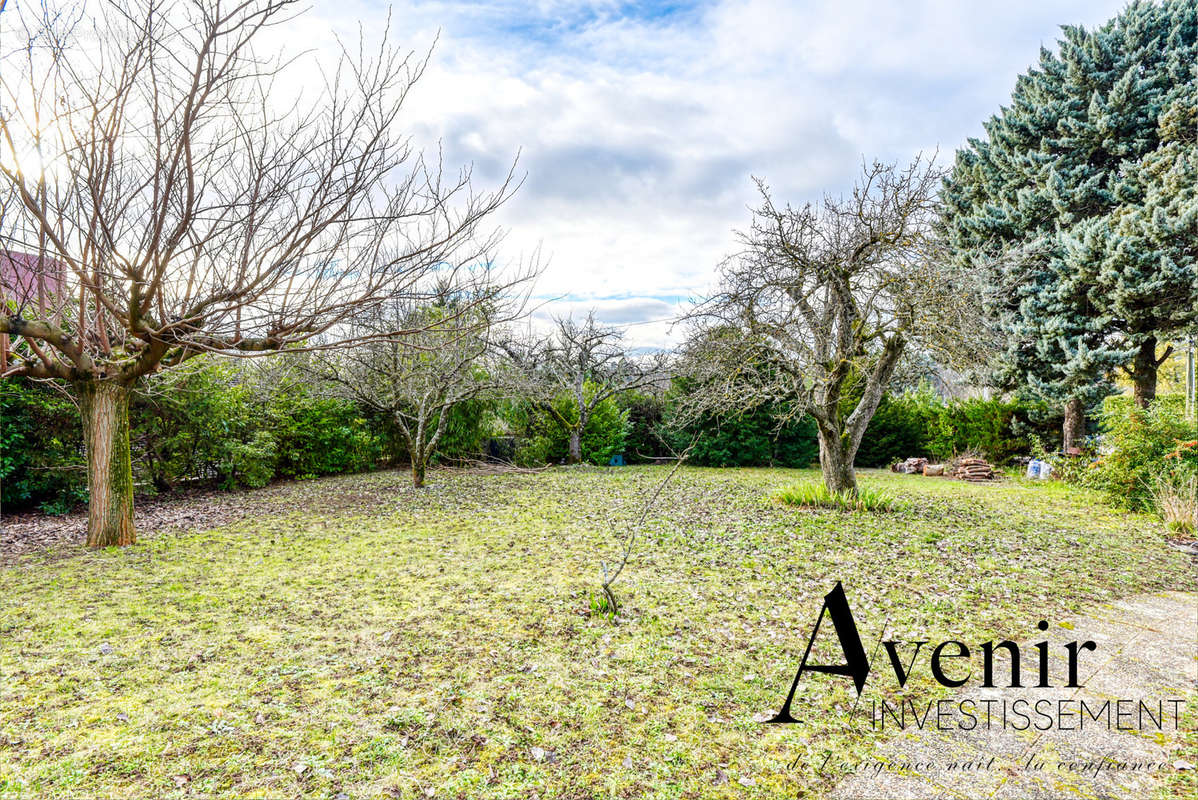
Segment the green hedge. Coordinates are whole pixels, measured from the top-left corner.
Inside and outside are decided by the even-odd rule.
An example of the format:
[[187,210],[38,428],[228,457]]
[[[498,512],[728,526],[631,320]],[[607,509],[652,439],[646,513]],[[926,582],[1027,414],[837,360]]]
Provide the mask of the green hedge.
[[[131,400],[130,419],[135,476],[140,491],[171,491],[183,484],[198,483],[228,488],[261,486],[278,477],[303,478],[375,468],[387,458],[387,437],[381,423],[349,401],[319,394],[310,384],[282,378],[268,367],[214,357],[198,358],[177,369],[153,377],[137,387]],[[0,381],[0,485],[5,511],[35,508],[62,514],[87,497],[82,425],[72,400],[40,383],[11,379]],[[468,440],[473,436],[455,427],[451,443]]]
[[225,488],[262,486],[277,477],[301,478],[371,469],[384,458],[384,438],[375,422],[350,401],[318,394],[312,387],[268,366],[204,357],[145,383],[136,393],[131,416],[131,426],[144,477],[158,490],[168,490],[188,481],[213,482]]
[[[519,401],[508,406],[506,422],[509,428],[520,432],[515,454],[516,465],[529,467],[564,461],[568,454],[569,432],[548,412],[527,401]],[[607,397],[596,405],[580,438],[582,461],[596,465],[607,465],[614,454],[624,453],[629,427],[629,409],[621,408],[615,398]],[[578,411],[574,400],[568,393],[563,393],[552,401],[555,411],[567,420],[578,420]],[[596,387],[588,381],[583,391],[589,394],[596,391]]]
[[675,424],[669,434],[675,449],[684,448],[694,439],[690,462],[700,466],[727,467],[772,466],[806,468],[818,460],[818,445],[814,424],[807,416],[789,420],[779,428],[779,420],[785,416],[786,408],[778,406],[761,406],[740,414],[708,415],[696,422],[680,427]]
[[[855,460],[858,467],[881,467],[915,455],[941,460],[966,451],[979,451],[996,464],[1008,463],[1013,456],[1029,452],[1031,443],[1026,431],[1033,430],[1029,409],[1017,402],[995,399],[942,400],[927,386],[917,391],[884,396],[866,431]],[[794,420],[778,430],[778,419],[786,413],[785,406],[760,407],[742,414],[709,417],[672,432],[676,446],[682,446],[696,433],[700,434],[691,457],[692,464],[712,466],[766,466],[807,467],[819,459],[815,425],[807,416]],[[856,399],[847,398],[844,413],[850,414]]]
[[275,474],[282,477],[309,478],[324,475],[363,471],[373,468],[383,460],[383,438],[368,423],[368,419],[356,405],[344,399],[313,396],[310,388],[300,383],[284,394],[271,396],[266,412],[267,431],[275,442]]
[[938,408],[922,398],[910,398],[904,395],[898,397],[884,396],[864,435],[855,460],[858,466],[877,467],[886,466],[909,457],[929,455],[929,426],[935,424],[938,418]]
[[[281,357],[262,363],[215,357],[200,358],[145,382],[133,396],[131,421],[136,477],[141,490],[169,491],[193,481],[223,487],[260,486],[277,477],[301,478],[371,469],[385,463],[404,463],[404,446],[390,422],[297,378]],[[690,462],[700,465],[808,467],[819,459],[814,423],[804,416],[778,424],[790,411],[785,405],[761,407],[740,414],[708,417],[679,429],[670,419],[678,384],[664,399],[636,393],[599,403],[582,435],[583,458],[592,464],[606,464],[614,453],[624,453],[627,459],[669,455],[659,433],[677,450],[696,440]],[[0,485],[6,510],[35,507],[63,512],[87,496],[80,422],[71,399],[42,385],[9,379],[0,383]],[[882,466],[913,455],[944,459],[959,451],[979,450],[997,464],[1030,449],[1027,433],[1035,428],[1028,409],[1015,402],[979,399],[944,401],[928,388],[884,398],[864,437],[856,462],[861,466]],[[568,433],[547,413],[528,401],[476,401],[454,408],[437,454],[440,461],[475,457],[491,434],[500,430],[514,436],[514,458],[524,466],[565,459]],[[570,419],[576,412],[569,396],[554,400],[558,412]],[[1119,398],[1110,399],[1109,409],[1119,408]]]
[[624,446],[624,455],[628,463],[640,463],[656,458],[670,457],[671,453],[663,439],[663,422],[667,407],[666,399],[656,396],[633,392],[620,396],[617,401],[621,409],[626,411],[628,416],[628,428]]
[[64,513],[88,496],[80,418],[73,402],[61,391],[43,382],[30,382],[20,379],[2,379],[0,383],[0,502],[6,511],[37,508],[50,513]]
[[920,456],[942,461],[965,451],[979,451],[995,464],[1006,464],[1015,456],[1029,452],[1032,443],[1027,433],[1034,427],[1030,421],[1030,409],[1016,401],[976,398],[960,400],[942,400],[929,387],[884,398],[867,430],[857,457],[857,464],[864,466],[883,466],[908,457]]

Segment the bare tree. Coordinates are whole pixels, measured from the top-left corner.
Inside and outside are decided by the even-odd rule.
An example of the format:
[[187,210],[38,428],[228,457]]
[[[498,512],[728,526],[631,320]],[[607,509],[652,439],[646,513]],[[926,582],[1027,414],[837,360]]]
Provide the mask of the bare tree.
[[[355,324],[368,341],[351,348],[319,354],[312,361],[317,376],[335,387],[340,395],[386,415],[395,422],[407,446],[414,487],[423,487],[427,468],[445,432],[454,408],[497,388],[495,369],[487,363],[492,325],[512,318],[512,302],[498,287],[489,285],[452,293],[433,304],[397,304],[368,319],[362,317]],[[416,331],[399,339],[374,339],[372,334],[397,329]]]
[[[773,401],[788,401],[793,413],[808,413],[817,425],[822,475],[829,490],[857,492],[853,459],[907,343],[915,338],[933,349],[959,307],[933,230],[940,173],[921,157],[905,169],[877,162],[866,166],[849,198],[825,197],[820,205],[776,206],[764,181],[757,181],[762,199],[749,230],[739,235],[744,248],[722,264],[719,293],[695,308],[690,317],[696,328],[689,340],[687,358],[703,391],[697,393],[696,410],[736,409]],[[859,397],[847,414],[842,409],[848,397]]]
[[[131,387],[143,376],[210,350],[241,355],[315,346],[333,348],[364,337],[346,321],[391,302],[429,299],[448,272],[489,257],[495,238],[478,235],[481,223],[515,188],[511,178],[489,194],[471,191],[469,169],[446,175],[438,162],[427,163],[400,132],[405,98],[427,65],[427,57],[397,49],[384,34],[378,47],[347,50],[314,80],[283,55],[264,56],[254,45],[300,12],[295,0],[107,0],[96,18],[68,19],[53,8],[25,5],[6,10],[4,46],[20,45],[0,55],[0,249],[28,254],[26,262],[61,271],[51,297],[41,304],[5,293],[9,303],[0,330],[11,337],[4,373],[71,382],[80,396],[87,442],[90,498],[88,545],[128,544],[135,538],[127,406]],[[394,337],[404,331],[372,331],[367,338]]]
[[[657,353],[634,357],[624,349],[622,334],[617,328],[599,325],[591,311],[582,323],[575,322],[572,317],[555,319],[554,333],[547,339],[541,340],[530,336],[523,340],[510,340],[503,345],[514,367],[518,394],[531,399],[568,433],[568,463],[576,464],[582,461],[581,438],[596,408],[604,401],[618,395],[657,384],[665,379],[665,354]],[[554,403],[564,393],[571,398],[571,414],[564,414]]]

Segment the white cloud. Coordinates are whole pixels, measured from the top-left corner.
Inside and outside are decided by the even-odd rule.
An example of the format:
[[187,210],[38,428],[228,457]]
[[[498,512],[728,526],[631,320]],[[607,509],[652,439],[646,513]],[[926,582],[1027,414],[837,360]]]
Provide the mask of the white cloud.
[[[1053,45],[1061,23],[1099,24],[1118,12],[1123,0],[1050,0],[980,4],[954,0],[815,2],[772,0],[663,5],[547,0],[536,3],[413,2],[396,7],[393,26],[399,39],[419,49],[441,32],[431,68],[411,99],[409,123],[419,143],[443,142],[448,164],[472,161],[481,186],[498,181],[518,152],[528,181],[496,221],[509,228],[508,257],[542,246],[552,260],[537,289],[541,297],[568,296],[551,307],[560,313],[594,306],[616,317],[677,309],[675,298],[699,294],[711,283],[715,266],[733,246],[732,230],[744,224],[753,195],[750,173],[767,177],[779,197],[799,202],[848,188],[861,158],[906,159],[939,146],[945,160],[1008,98],[1016,76],[1036,60],[1040,44]],[[375,32],[385,11],[357,0],[319,0],[301,32],[326,48],[334,31],[353,36],[359,17]],[[628,338],[646,346],[668,343],[666,325],[631,324]]]

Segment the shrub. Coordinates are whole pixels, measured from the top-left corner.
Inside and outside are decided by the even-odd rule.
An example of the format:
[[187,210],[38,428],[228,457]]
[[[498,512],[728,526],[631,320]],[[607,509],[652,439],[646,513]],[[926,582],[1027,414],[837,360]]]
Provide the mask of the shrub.
[[929,425],[937,420],[938,402],[918,392],[896,396],[885,395],[867,428],[856,456],[855,463],[860,466],[875,467],[885,466],[909,457],[929,455]]
[[[168,491],[187,481],[214,481],[227,489],[243,484],[239,476],[248,465],[248,447],[264,422],[262,405],[245,366],[227,359],[199,357],[178,368],[149,378],[135,391],[130,413],[136,475],[139,481],[148,481],[157,491]],[[255,466],[250,472],[260,478],[263,467]],[[270,473],[263,483],[273,477],[273,457],[269,464]]]
[[238,485],[254,488],[265,486],[275,474],[275,463],[277,456],[277,444],[272,434],[264,430],[257,430],[249,442],[232,441],[226,446],[227,460],[222,466],[225,477],[224,488],[231,488]]
[[1016,422],[1021,417],[1026,421],[1027,413],[1018,402],[998,399],[972,398],[947,402],[938,411],[929,442],[929,451],[936,459],[946,459],[957,453],[978,451],[994,464],[1005,464],[1016,455],[1028,452],[1030,439],[1016,432]]
[[484,441],[492,434],[496,415],[494,402],[486,399],[471,399],[455,405],[448,413],[448,419],[444,433],[438,445],[436,456],[437,461],[459,462],[480,457]]
[[0,384],[0,503],[8,511],[36,508],[48,513],[64,514],[77,503],[87,500],[87,483],[81,422],[75,405],[62,392],[43,383],[27,382],[21,379],[1,379]]
[[147,381],[135,395],[131,418],[139,475],[163,492],[191,480],[214,482],[224,488],[265,486],[274,476],[305,477],[367,469],[380,463],[384,447],[378,425],[347,400],[320,396],[310,384],[287,379],[285,363],[280,368],[216,357],[200,357],[181,367]]
[[1198,429],[1193,422],[1185,418],[1183,406],[1171,398],[1161,398],[1146,409],[1137,408],[1121,398],[1109,398],[1103,405],[1102,417],[1104,453],[1086,479],[1086,483],[1105,492],[1114,505],[1131,509],[1154,510],[1153,492],[1158,480],[1164,475],[1181,471],[1198,471]]
[[551,461],[550,453],[554,443],[547,437],[543,436],[520,438],[515,449],[513,462],[516,466],[524,468],[533,468],[543,466]]
[[807,468],[818,462],[819,450],[815,421],[806,415],[788,422],[774,439],[774,450],[771,463],[775,466],[798,468]]
[[859,466],[883,466],[908,457],[921,456],[943,461],[963,452],[977,452],[996,464],[1008,463],[1013,456],[1029,451],[1030,439],[1024,432],[1029,429],[1029,409],[1018,402],[999,399],[972,398],[961,400],[943,400],[927,385],[896,396],[885,395],[863,438],[856,460]]
[[[1101,405],[1099,412],[1100,429],[1105,432],[1108,427],[1106,423],[1109,417],[1125,417],[1138,408],[1132,396],[1127,394],[1117,394],[1105,398]],[[1184,418],[1185,408],[1185,394],[1163,394],[1156,397],[1150,405],[1167,413]]]
[[839,492],[830,491],[823,482],[804,482],[782,490],[775,495],[777,499],[786,504],[809,508],[827,508],[850,512],[894,511],[901,506],[895,497],[884,491],[865,486],[859,487],[857,494],[845,491]]
[[378,464],[383,454],[383,439],[368,427],[366,418],[352,402],[343,399],[315,396],[308,384],[297,384],[284,391],[270,395],[266,414],[268,427],[277,442],[276,475],[301,478],[366,470]]
[[740,414],[710,415],[685,426],[671,425],[667,412],[665,425],[673,447],[678,451],[695,439],[695,445],[691,452],[690,463],[702,466],[727,467],[772,466],[807,468],[818,459],[818,446],[814,422],[807,416],[790,419],[779,430],[778,420],[790,413],[786,406],[760,406]]
[[628,426],[628,411],[620,409],[614,398],[607,398],[596,406],[581,436],[581,447],[583,460],[596,465],[607,465],[614,454],[624,452]]
[[556,436],[555,426],[548,415],[528,400],[507,400],[500,403],[498,409],[499,416],[505,428],[512,433],[513,453],[512,461],[518,466],[528,468],[542,466],[550,461],[550,451],[553,445],[551,433]]
[[618,398],[619,407],[627,412],[628,428],[624,446],[625,459],[630,463],[642,462],[655,457],[668,457],[670,453],[660,437],[666,406],[665,400],[659,397],[637,392],[631,392]]
[[676,441],[688,440],[692,436],[697,435],[690,457],[691,463],[702,466],[728,467],[765,466],[771,462],[773,453],[772,430],[774,424],[769,414],[757,410],[749,413],[719,417],[714,416],[706,417],[675,436]]
[[[568,431],[549,413],[529,402],[515,403],[505,413],[507,424],[517,430],[523,429],[523,435],[516,449],[515,464],[524,467],[531,467],[564,460],[568,453]],[[610,397],[600,402],[593,410],[580,439],[582,457],[585,462],[597,465],[607,465],[614,454],[624,452],[629,413],[627,409],[621,409],[616,400]],[[563,393],[553,400],[555,411],[567,420],[577,419],[578,412],[576,404],[568,394]],[[595,391],[589,382],[584,391]]]
[[1198,472],[1185,468],[1175,468],[1158,476],[1153,487],[1152,497],[1155,508],[1170,529],[1178,533],[1192,535],[1198,532]]
[[[980,398],[944,401],[927,385],[917,390],[883,397],[864,435],[855,459],[856,466],[880,467],[908,457],[923,456],[943,461],[961,452],[977,451],[996,464],[1006,463],[1015,455],[1029,451],[1030,440],[1024,431],[1031,430],[1028,408],[1016,401]],[[786,405],[762,406],[740,414],[708,417],[673,433],[675,442],[687,441],[697,430],[700,436],[691,457],[693,463],[709,466],[782,466],[807,467],[818,459],[818,444],[814,422],[806,416],[790,421],[778,432],[776,421],[790,412]],[[849,413],[859,398],[846,397],[844,413]]]

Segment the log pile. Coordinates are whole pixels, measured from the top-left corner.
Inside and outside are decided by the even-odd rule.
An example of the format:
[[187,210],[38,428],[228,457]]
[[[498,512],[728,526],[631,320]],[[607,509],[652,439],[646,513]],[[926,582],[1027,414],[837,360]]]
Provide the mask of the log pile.
[[909,458],[904,461],[896,464],[891,467],[891,471],[904,474],[921,474],[928,463],[927,459],[923,458]]
[[903,474],[948,477],[974,482],[992,481],[1000,478],[988,461],[979,456],[963,455],[947,463],[932,464],[925,458],[913,457],[891,465],[891,471]]
[[953,475],[958,479],[974,482],[994,480],[994,472],[992,466],[983,458],[963,458],[957,462]]

